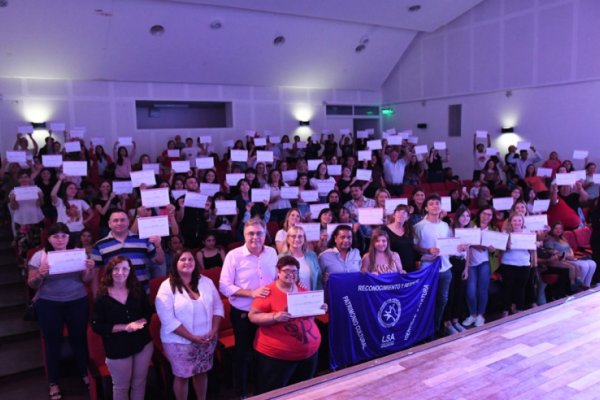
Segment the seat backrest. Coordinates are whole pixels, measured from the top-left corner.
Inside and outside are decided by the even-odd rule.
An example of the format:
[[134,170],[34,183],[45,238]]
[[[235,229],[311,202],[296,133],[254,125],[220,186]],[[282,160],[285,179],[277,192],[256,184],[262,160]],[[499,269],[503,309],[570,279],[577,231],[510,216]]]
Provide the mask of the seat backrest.
[[154,347],[158,350],[164,355],[164,352],[160,336],[161,322],[157,314],[155,312],[151,318],[149,329]]
[[218,291],[219,287],[219,283],[222,267],[217,267],[208,269],[201,271],[201,275],[202,275],[212,280]]
[[87,335],[88,349],[89,357],[93,364],[98,367],[104,365],[106,357],[103,342],[101,336],[97,334],[92,330],[91,325],[88,325],[87,331]]
[[573,231],[564,231],[563,235],[565,239],[566,239],[573,251],[577,251],[579,247],[576,236],[575,235]]
[[224,307],[224,314],[225,314],[220,326],[220,331],[223,331],[228,330],[232,328],[230,317],[231,306],[228,299],[227,298],[223,299],[222,299]]
[[588,227],[585,227],[574,230],[573,232],[576,238],[577,242],[579,246],[585,248],[589,248],[590,246],[591,233],[592,233],[590,228]]
[[154,304],[159,288],[163,281],[167,279],[166,275],[165,276],[158,277],[152,278],[149,282],[149,298],[150,304]]

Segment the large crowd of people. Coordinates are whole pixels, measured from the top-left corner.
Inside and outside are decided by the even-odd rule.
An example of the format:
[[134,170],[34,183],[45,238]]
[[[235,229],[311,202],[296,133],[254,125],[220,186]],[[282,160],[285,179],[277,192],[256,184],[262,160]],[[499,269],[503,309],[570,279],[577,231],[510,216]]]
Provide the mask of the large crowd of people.
[[[580,171],[553,151],[546,162],[533,146],[511,145],[503,158],[492,148],[489,135],[473,134],[473,175],[465,179],[454,174],[445,146],[420,147],[409,133],[386,132],[382,140],[362,135],[343,135],[338,142],[332,132],[303,140],[298,136],[263,136],[259,131],[235,141],[223,154],[217,154],[211,140],[174,137],[159,155],[136,154],[136,142],[115,142],[111,157],[100,144],[51,132],[40,149],[31,135],[18,135],[11,157],[20,152],[19,162],[2,162],[2,192],[11,216],[15,249],[24,261],[45,345],[50,399],[62,398],[59,379],[59,346],[65,324],[83,382],[88,384],[86,334],[88,323],[103,340],[115,399],[143,399],[148,365],[154,348],[148,325],[155,310],[161,322],[160,340],[174,376],[173,389],[176,399],[186,399],[190,377],[197,397],[204,398],[222,321],[228,317],[234,333],[234,382],[240,396],[252,393],[250,371],[257,374],[254,394],[279,388],[314,376],[322,337],[314,317],[293,318],[287,311],[286,293],[325,289],[331,274],[359,272],[371,274],[406,274],[428,266],[441,257],[433,321],[436,336],[452,335],[486,323],[491,282],[500,284],[499,313],[503,317],[546,302],[546,294],[555,298],[586,289],[598,282],[597,264],[600,259],[600,223],[599,182],[594,163],[585,162]],[[48,260],[53,253],[75,248],[84,249],[88,259],[82,269],[53,275]],[[449,250],[441,245],[446,238],[462,238],[465,231],[478,229],[481,236],[505,233],[512,235],[505,248],[465,240]],[[87,173],[69,177],[51,156],[62,156],[61,162],[84,161]],[[170,233],[146,233],[145,218],[164,216]],[[160,205],[149,204],[144,192],[166,187],[169,199]],[[151,171],[155,181],[130,184],[137,171]],[[567,235],[577,231],[587,233],[587,242],[574,246]],[[536,236],[532,248],[516,246],[518,236]],[[152,280],[163,280],[153,301],[148,295]],[[216,283],[202,274],[214,268],[223,268]],[[95,298],[90,317],[88,297]]]

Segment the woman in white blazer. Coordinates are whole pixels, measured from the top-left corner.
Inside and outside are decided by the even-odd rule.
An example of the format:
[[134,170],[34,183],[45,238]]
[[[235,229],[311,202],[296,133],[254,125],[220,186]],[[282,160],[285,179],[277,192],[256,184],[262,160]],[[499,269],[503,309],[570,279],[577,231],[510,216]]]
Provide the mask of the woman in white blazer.
[[191,251],[185,249],[174,261],[170,271],[168,279],[163,282],[159,289],[155,303],[158,315],[161,321],[161,339],[166,354],[170,362],[174,376],[173,390],[177,400],[187,399],[188,393],[188,378],[192,378],[197,399],[204,399],[206,395],[207,383],[207,377],[206,372],[212,368],[213,356],[216,345],[220,322],[224,315],[224,308],[218,292],[210,279],[200,275],[196,260]]

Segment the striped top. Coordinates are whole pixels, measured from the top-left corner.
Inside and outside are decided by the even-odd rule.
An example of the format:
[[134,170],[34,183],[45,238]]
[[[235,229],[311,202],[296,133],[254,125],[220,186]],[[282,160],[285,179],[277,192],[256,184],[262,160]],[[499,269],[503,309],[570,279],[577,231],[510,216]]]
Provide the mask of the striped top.
[[103,268],[113,257],[120,256],[128,257],[135,269],[136,275],[139,281],[146,281],[150,279],[148,268],[156,254],[155,246],[147,239],[142,239],[137,235],[130,232],[125,240],[121,242],[113,237],[111,231],[107,236],[99,240],[93,247],[91,258],[94,260],[96,268]]

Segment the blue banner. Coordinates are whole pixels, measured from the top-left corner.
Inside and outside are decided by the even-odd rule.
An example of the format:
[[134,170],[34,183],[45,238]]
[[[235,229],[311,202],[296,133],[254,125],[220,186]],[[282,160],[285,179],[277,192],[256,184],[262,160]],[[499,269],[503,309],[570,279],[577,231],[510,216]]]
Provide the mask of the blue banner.
[[402,350],[425,338],[433,335],[433,319],[440,261],[439,257],[433,264],[418,271],[408,274],[392,274],[376,275],[360,273],[346,273],[330,274],[328,282],[330,367],[334,370]]

